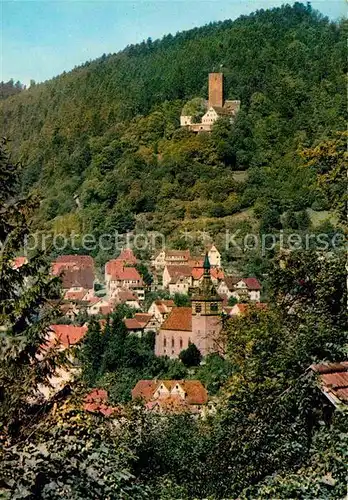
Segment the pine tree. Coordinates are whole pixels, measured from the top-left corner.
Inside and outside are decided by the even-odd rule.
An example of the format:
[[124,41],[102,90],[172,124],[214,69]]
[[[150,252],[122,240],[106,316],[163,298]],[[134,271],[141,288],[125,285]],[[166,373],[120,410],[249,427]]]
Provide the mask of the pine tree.
[[20,164],[12,162],[6,146],[7,141],[3,139],[0,144],[0,320],[0,424],[2,428],[3,436],[12,437],[14,430],[18,435],[21,425],[29,418],[33,418],[32,412],[40,408],[34,404],[38,402],[38,384],[48,385],[50,376],[55,372],[59,358],[64,357],[53,349],[43,351],[43,347],[48,330],[56,311],[50,304],[50,299],[56,296],[59,288],[58,279],[49,277],[49,266],[44,254],[39,251],[18,269],[14,265],[14,259],[17,253],[22,250],[30,229],[30,218],[38,202],[30,197],[22,198],[18,197],[18,178],[21,168]]

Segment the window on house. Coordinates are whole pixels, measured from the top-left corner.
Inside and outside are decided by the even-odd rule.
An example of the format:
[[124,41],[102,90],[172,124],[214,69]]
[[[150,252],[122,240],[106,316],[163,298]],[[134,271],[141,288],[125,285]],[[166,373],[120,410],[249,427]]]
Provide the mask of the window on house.
[[196,313],[200,313],[202,310],[202,308],[201,304],[196,304],[195,309]]
[[175,344],[174,337],[172,337],[172,344],[171,342],[172,348],[174,348]]
[[183,346],[183,341],[181,337],[180,339],[180,348],[184,347]]
[[218,311],[218,304],[216,303],[211,303],[210,305],[210,309],[213,313],[214,312]]
[[164,337],[163,343],[163,347],[166,347],[166,337]]

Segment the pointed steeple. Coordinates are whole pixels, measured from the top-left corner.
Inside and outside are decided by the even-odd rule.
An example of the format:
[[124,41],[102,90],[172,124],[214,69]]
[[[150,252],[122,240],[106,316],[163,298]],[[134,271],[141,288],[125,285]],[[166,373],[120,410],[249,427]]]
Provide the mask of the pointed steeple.
[[206,252],[203,265],[204,273],[204,275],[208,275],[210,278],[210,268],[211,268],[209,259],[208,254],[207,252]]

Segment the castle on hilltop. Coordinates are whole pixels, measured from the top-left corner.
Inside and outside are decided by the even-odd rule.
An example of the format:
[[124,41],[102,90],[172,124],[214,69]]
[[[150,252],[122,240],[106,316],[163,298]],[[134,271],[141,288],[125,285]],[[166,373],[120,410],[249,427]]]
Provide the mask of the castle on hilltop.
[[180,119],[180,123],[182,127],[187,127],[192,131],[197,133],[202,132],[210,132],[214,123],[215,123],[218,118],[223,117],[229,117],[231,124],[240,108],[240,100],[224,100],[223,87],[224,77],[223,73],[209,73],[209,100],[204,103],[206,112],[202,115],[201,122],[194,123],[194,117],[191,115],[184,114],[185,106]]

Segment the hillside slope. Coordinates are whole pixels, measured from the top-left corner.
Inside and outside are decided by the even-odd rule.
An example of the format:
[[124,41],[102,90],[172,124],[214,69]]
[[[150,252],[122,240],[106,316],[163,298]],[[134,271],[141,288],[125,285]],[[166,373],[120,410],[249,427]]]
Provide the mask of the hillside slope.
[[[11,139],[14,156],[26,165],[23,175],[23,190],[38,189],[43,199],[37,223],[41,228],[51,220],[56,229],[92,231],[96,235],[110,230],[126,231],[133,228],[137,220],[141,228],[161,230],[173,236],[186,224],[204,228],[208,219],[213,233],[223,229],[234,213],[254,207],[256,218],[275,210],[278,223],[280,214],[287,210],[300,211],[310,207],[327,209],[319,195],[312,187],[313,173],[300,167],[299,150],[331,136],[345,125],[346,22],[332,23],[308,6],[296,4],[253,14],[166,37],[161,40],[128,47],[124,51],[98,59],[7,99],[0,104],[3,117],[3,135]],[[179,129],[179,116],[185,101],[196,96],[207,97],[207,73],[220,68],[224,71],[226,98],[242,100],[242,108],[233,127],[221,121],[210,136],[196,136]],[[237,170],[248,170],[248,181],[236,183],[233,172]],[[79,197],[82,209],[76,214],[75,194]]]

